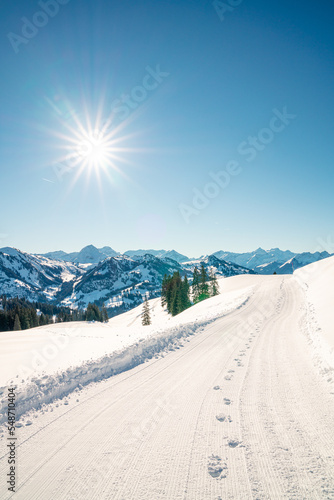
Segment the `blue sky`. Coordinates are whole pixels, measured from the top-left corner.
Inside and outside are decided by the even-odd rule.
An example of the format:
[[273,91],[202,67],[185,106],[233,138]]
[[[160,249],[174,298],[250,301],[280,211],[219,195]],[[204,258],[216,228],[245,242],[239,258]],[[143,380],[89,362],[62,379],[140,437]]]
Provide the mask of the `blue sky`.
[[[53,0],[49,2],[2,0],[0,8],[2,78],[1,107],[1,199],[0,246],[13,246],[32,253],[58,250],[73,251],[91,243],[98,247],[108,245],[120,251],[136,248],[174,248],[187,255],[194,256],[219,250],[246,251],[260,247],[315,251],[320,241],[333,240],[333,113],[334,106],[333,25],[333,2],[270,2],[257,0],[225,3],[226,8],[204,1]],[[69,161],[82,145],[86,133],[99,133],[108,119],[102,149],[106,146],[113,158],[99,160],[80,156],[75,166]],[[220,186],[211,176],[220,172]]]

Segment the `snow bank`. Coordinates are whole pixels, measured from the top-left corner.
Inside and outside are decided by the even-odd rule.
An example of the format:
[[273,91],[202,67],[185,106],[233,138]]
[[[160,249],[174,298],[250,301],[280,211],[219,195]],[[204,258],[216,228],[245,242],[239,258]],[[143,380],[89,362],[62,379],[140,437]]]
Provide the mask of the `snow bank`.
[[[246,275],[220,280],[220,284],[223,294],[200,303],[172,318],[161,308],[160,299],[151,299],[150,304],[153,324],[145,328],[141,324],[142,305],[129,312],[111,319],[107,325],[90,323],[71,323],[48,326],[22,332],[10,332],[0,335],[0,385],[0,394],[2,398],[0,410],[0,425],[5,421],[6,389],[8,385],[17,385],[17,418],[33,408],[37,409],[59,398],[63,398],[76,389],[92,382],[96,382],[132,368],[154,357],[158,357],[169,351],[181,347],[186,339],[213,321],[243,306],[252,294],[258,277]],[[15,356],[18,363],[12,364]]]
[[294,272],[294,277],[302,287],[305,293],[306,299],[306,305],[304,319],[302,327],[309,339],[309,342],[312,346],[314,350],[314,358],[322,373],[330,378],[334,376],[334,285],[334,257],[330,257],[310,264]]

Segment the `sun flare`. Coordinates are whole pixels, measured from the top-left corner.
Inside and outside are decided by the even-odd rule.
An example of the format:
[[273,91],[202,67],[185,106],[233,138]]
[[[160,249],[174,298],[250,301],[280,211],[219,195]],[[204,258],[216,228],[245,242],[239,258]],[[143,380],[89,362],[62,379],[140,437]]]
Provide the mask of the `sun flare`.
[[108,156],[110,152],[110,146],[100,131],[95,131],[95,133],[89,135],[85,138],[78,142],[77,151],[78,157],[83,159],[87,165],[96,167],[100,167],[104,165],[108,162]]
[[[86,179],[86,186],[89,186],[92,175],[98,183],[101,193],[106,180],[115,187],[121,184],[121,177],[128,182],[134,182],[128,174],[129,167],[133,168],[137,165],[130,156],[135,152],[139,153],[151,150],[140,147],[132,147],[137,135],[141,135],[142,131],[131,132],[125,133],[125,129],[135,119],[136,113],[124,120],[120,120],[114,112],[104,115],[102,99],[93,114],[88,111],[86,103],[79,114],[75,111],[69,102],[65,100],[67,112],[63,112],[56,107],[57,114],[62,130],[50,130],[51,134],[57,138],[57,147],[61,152],[60,156],[53,162],[54,171],[59,180],[68,179],[68,192],[69,194],[80,179]],[[51,102],[53,109],[55,107]]]

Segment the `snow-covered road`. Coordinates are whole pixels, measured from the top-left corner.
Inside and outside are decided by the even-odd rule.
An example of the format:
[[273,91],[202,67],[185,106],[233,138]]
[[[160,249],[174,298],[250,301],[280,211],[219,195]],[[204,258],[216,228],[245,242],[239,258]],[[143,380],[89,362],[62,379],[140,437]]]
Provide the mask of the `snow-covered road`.
[[[334,499],[334,387],[319,370],[313,356],[313,348],[303,328],[306,305],[304,291],[293,276],[274,276],[257,283],[253,294],[243,307],[213,322],[196,335],[183,340],[184,346],[159,359],[153,359],[133,369],[73,393],[67,406],[52,404],[47,412],[36,412],[35,424],[17,429],[19,474],[17,492],[12,498],[24,500],[95,500],[100,499],[125,500],[282,499]],[[1,499],[11,498],[5,491],[4,482],[8,467],[6,456],[0,459]]]

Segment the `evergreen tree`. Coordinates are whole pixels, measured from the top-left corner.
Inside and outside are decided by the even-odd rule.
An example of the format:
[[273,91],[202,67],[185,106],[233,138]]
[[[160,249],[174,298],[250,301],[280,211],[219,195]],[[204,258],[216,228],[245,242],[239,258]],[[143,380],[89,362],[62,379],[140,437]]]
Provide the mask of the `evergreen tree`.
[[178,314],[191,305],[189,294],[189,284],[187,278],[182,279],[178,271],[174,272],[173,276],[164,276],[161,293],[162,295],[162,304],[165,304],[168,312],[174,316]]
[[217,278],[213,270],[213,268],[210,269],[209,280],[210,280],[209,293],[211,297],[215,296],[219,294],[219,286],[217,280]]
[[39,317],[39,326],[47,325],[46,324],[46,319],[43,313],[41,313],[41,315]]
[[107,310],[105,306],[105,304],[103,304],[102,309],[102,321],[104,322],[108,322],[109,319]]
[[208,279],[209,279],[205,268],[202,262],[201,266],[199,282],[199,292],[198,301],[201,301],[209,297],[209,288]]
[[142,319],[142,324],[143,326],[147,326],[151,324],[150,310],[148,301],[147,297],[146,297],[143,304]]
[[192,289],[192,294],[193,302],[194,304],[198,302],[199,301],[200,289],[200,276],[197,268],[196,265],[193,272]]
[[20,321],[19,316],[18,314],[15,314],[14,326],[13,330],[16,331],[21,330],[21,325]]
[[29,315],[28,313],[29,319],[30,328],[37,327],[38,325],[38,318],[36,310],[31,308],[30,310],[29,308]]
[[102,315],[100,310],[96,304],[89,303],[87,307],[86,314],[86,321],[102,321]]
[[171,306],[171,314],[174,316],[178,314],[182,311],[181,306],[180,288],[176,286],[174,286],[172,299]]
[[29,329],[30,327],[30,320],[28,310],[23,309],[19,315],[19,316],[21,327],[24,331],[24,329]]
[[168,281],[169,277],[165,274],[163,278],[162,284],[161,295],[161,306],[164,307],[166,306],[167,302],[167,291]]
[[[84,320],[84,315],[82,310],[74,311],[67,307],[61,306],[60,307],[53,304],[34,302],[28,302],[26,299],[17,297],[12,299],[8,299],[4,296],[0,297],[2,309],[0,312],[0,331],[12,331],[14,328],[15,320],[15,316],[18,315],[20,325],[22,330],[53,323],[53,317],[55,316],[57,322],[62,321],[73,321]],[[41,311],[38,316],[37,311]]]
[[188,281],[187,276],[185,276],[182,282],[181,287],[180,294],[180,298],[181,312],[191,306],[190,298],[189,297],[190,289]]

